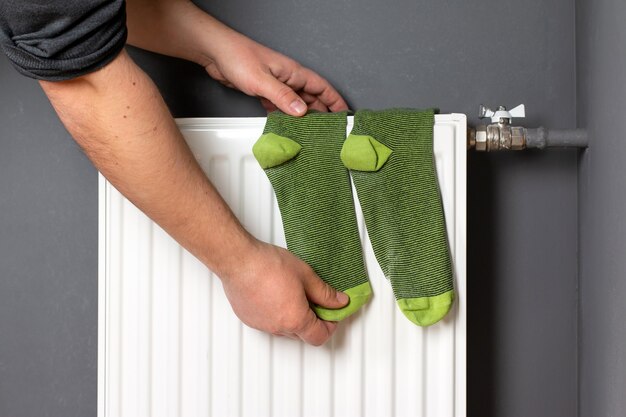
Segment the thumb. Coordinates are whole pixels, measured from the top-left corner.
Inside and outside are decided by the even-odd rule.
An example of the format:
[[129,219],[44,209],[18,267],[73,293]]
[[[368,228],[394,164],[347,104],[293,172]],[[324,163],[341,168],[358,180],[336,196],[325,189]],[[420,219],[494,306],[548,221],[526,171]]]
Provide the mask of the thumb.
[[348,304],[350,298],[344,293],[336,290],[328,284],[321,280],[318,276],[312,273],[304,284],[306,296],[313,303],[322,307],[333,309],[341,308]]
[[305,114],[307,110],[307,106],[303,99],[291,88],[287,85],[281,82],[271,75],[267,74],[259,85],[258,95],[267,99],[271,102],[283,112],[293,116],[301,116]]

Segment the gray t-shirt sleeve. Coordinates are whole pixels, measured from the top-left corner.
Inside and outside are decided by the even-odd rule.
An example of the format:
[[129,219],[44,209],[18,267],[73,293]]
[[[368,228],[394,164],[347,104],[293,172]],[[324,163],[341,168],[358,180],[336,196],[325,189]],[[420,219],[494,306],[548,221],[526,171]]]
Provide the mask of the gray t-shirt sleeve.
[[44,80],[55,81],[70,79],[96,70],[104,66],[114,59],[124,47],[127,38],[125,0],[0,0],[0,46],[17,70],[28,77]]

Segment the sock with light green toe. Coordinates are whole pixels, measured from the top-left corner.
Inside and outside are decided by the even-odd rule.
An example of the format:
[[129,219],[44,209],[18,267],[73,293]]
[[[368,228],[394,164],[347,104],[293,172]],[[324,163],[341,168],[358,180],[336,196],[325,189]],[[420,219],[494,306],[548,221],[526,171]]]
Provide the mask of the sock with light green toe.
[[385,275],[390,281],[399,307],[408,319],[420,326],[428,326],[442,319],[450,309],[454,299],[453,278],[443,210],[433,156],[433,136],[434,112],[408,109],[393,109],[382,111],[359,110],[355,116],[353,129],[344,144],[341,154],[342,162],[350,169],[364,216],[367,230],[378,262]]
[[349,305],[339,309],[329,309],[318,306],[312,306],[317,315],[324,320],[339,321],[356,312],[371,297],[371,287],[365,270],[355,212],[349,173],[340,160],[340,153],[345,136],[347,119],[346,113],[327,113],[313,112],[301,117],[293,117],[280,112],[272,112],[268,116],[263,134],[253,147],[253,154],[266,173],[274,189],[280,210],[288,249],[311,266],[320,278],[337,290],[345,292],[350,298]]

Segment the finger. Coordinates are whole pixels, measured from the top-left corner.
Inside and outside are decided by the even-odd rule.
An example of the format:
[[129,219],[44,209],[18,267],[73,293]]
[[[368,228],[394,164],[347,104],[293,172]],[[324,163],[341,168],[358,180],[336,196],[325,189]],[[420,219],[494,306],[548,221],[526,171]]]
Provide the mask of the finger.
[[336,329],[337,323],[324,321],[318,318],[312,310],[309,310],[305,321],[305,325],[298,331],[295,333],[305,342],[315,346],[319,346],[325,343],[332,335]]
[[261,103],[264,108],[268,113],[273,111],[277,110],[277,108],[272,102],[267,99],[263,97],[260,98]]
[[291,333],[279,332],[280,333],[276,333],[275,336],[284,337],[294,340],[300,340],[300,338],[295,335]]
[[283,83],[270,74],[266,74],[263,79],[259,84],[257,94],[267,99],[284,112],[293,116],[301,116],[305,114],[307,110],[307,104],[296,93],[291,87]]
[[303,100],[304,100],[310,110],[317,110],[321,112],[327,112],[329,111],[328,107],[321,102],[317,97],[304,92],[297,92]]
[[310,104],[308,104],[308,108],[312,110],[316,110],[322,112],[329,112],[329,109],[320,101],[318,100]]
[[308,299],[315,304],[319,305],[319,306],[331,309],[335,309],[343,307],[349,302],[349,298],[345,293],[336,291],[333,287],[323,281],[315,274],[311,272],[305,279],[303,286]]
[[338,92],[333,88],[329,82],[310,69],[302,67],[293,72],[292,76],[286,82],[286,84],[296,90],[301,90],[306,93],[317,97],[329,110],[333,112],[347,110],[348,108],[347,104]]

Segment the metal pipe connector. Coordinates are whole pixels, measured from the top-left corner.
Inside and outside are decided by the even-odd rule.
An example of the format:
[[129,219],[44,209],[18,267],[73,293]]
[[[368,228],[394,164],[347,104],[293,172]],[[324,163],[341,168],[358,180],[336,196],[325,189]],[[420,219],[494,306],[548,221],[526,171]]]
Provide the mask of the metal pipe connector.
[[585,129],[567,129],[557,130],[540,127],[535,129],[529,129],[517,126],[511,126],[506,123],[495,123],[488,125],[480,125],[475,127],[468,127],[468,149],[487,152],[509,150],[520,150],[532,148],[541,149],[548,147],[569,147],[586,148],[588,145],[588,136]]
[[488,125],[480,125],[474,128],[469,126],[467,132],[468,148],[486,152],[506,150],[522,150],[528,148],[543,149],[547,147],[571,147],[586,148],[588,144],[588,136],[586,130],[580,129],[551,130],[541,127],[534,129],[529,129],[517,126],[511,126],[512,118],[525,118],[525,106],[522,104],[508,111],[505,106],[498,106],[495,111],[480,104],[479,109],[479,118],[490,118],[492,123]]
[[496,123],[488,125],[481,125],[474,128],[468,127],[468,149],[474,148],[478,151],[516,150],[520,150],[526,148],[526,142],[524,128],[511,126],[506,123]]

